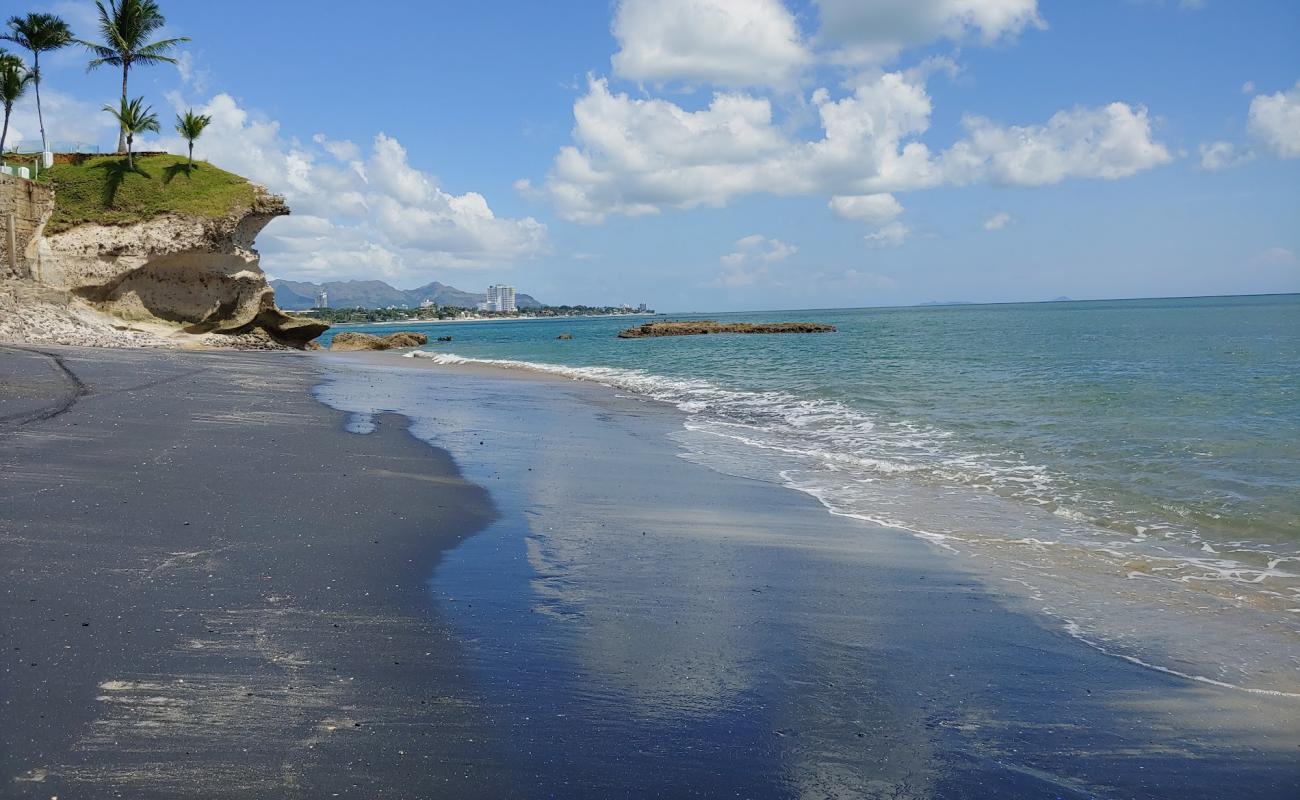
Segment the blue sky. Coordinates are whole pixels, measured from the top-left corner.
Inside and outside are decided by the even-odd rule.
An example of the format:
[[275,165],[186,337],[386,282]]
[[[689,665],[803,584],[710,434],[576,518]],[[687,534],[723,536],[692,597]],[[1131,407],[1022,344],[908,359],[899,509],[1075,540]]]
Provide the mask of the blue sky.
[[[1294,2],[969,0],[622,0],[615,2],[422,3],[374,0],[360,16],[351,4],[162,0],[170,34],[190,35],[183,69],[155,66],[132,74],[132,88],[170,119],[175,108],[193,105],[217,117],[196,153],[284,192],[296,214],[272,224],[258,240],[267,272],[304,280],[376,277],[405,288],[437,279],[467,289],[508,281],[548,302],[645,302],[666,311],[908,304],[933,300],[990,301],[1300,291],[1300,5]],[[113,101],[120,78],[109,70],[86,75],[83,53],[68,49],[44,64],[44,95],[51,138],[111,145],[114,133],[98,106]],[[92,2],[33,3],[66,16],[80,36],[91,33]],[[15,125],[27,144],[36,136],[30,98],[15,111]],[[154,144],[178,149],[174,135]]]

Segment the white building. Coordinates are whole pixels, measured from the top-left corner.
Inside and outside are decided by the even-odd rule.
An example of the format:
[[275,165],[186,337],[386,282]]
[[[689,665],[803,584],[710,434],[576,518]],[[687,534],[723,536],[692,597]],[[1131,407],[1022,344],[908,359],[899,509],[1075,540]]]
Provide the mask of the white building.
[[315,308],[320,309],[329,308],[328,294],[323,288],[316,292],[315,301]]
[[513,313],[517,312],[514,287],[507,285],[492,285],[487,288],[486,304],[486,311]]

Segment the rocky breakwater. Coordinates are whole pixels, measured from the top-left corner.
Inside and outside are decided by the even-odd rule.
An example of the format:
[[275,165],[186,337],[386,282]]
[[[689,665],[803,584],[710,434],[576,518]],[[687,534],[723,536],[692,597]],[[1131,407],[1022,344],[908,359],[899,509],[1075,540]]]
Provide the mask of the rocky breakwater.
[[427,335],[420,333],[402,331],[383,336],[359,332],[344,332],[335,335],[330,344],[330,351],[371,351],[407,348],[421,346],[428,342]]
[[775,334],[836,332],[836,327],[827,324],[804,322],[770,323],[722,323],[710,320],[698,321],[672,321],[650,322],[619,332],[618,338],[645,338],[733,333],[738,334]]
[[[42,296],[64,316],[84,321],[87,332],[84,343],[72,334],[56,337],[69,343],[134,344],[130,336],[113,343],[111,330],[126,331],[163,345],[303,346],[329,328],[319,321],[289,316],[276,307],[274,293],[261,269],[254,239],[269,222],[290,212],[283,199],[241,178],[205,163],[186,170],[175,157],[162,155],[138,160],[135,171],[125,171],[118,159],[102,158],[74,164],[56,165],[49,173],[54,202],[44,213],[10,277],[42,290],[9,292],[15,298]],[[29,330],[1,331],[7,337],[39,341],[40,314],[28,308]]]

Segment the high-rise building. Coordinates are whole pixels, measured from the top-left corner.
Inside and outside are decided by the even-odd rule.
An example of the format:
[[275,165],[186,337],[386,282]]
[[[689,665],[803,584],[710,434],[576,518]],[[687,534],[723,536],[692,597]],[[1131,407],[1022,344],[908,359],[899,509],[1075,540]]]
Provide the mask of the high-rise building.
[[486,303],[487,311],[513,313],[517,311],[515,296],[515,287],[507,285],[490,285],[487,290]]
[[315,308],[322,309],[329,308],[328,294],[324,288],[322,288],[316,292],[315,301]]

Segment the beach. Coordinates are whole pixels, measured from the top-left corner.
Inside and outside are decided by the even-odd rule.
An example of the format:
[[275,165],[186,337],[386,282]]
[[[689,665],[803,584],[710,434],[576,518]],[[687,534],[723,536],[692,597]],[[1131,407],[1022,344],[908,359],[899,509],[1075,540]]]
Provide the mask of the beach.
[[424,797],[435,791],[454,796],[501,796],[505,776],[464,670],[461,647],[425,596],[424,581],[443,552],[490,521],[493,513],[486,493],[463,480],[448,456],[408,437],[401,418],[383,418],[374,436],[360,440],[342,431],[343,415],[319,405],[308,394],[317,371],[306,357],[57,348],[40,351],[1,347],[0,525],[3,679],[0,683],[0,797]]
[[374,354],[203,353],[3,348],[0,508],[4,666],[0,796],[387,797],[1292,797],[1300,786],[1298,701],[1199,682],[1114,657],[1074,636],[994,579],[921,538],[842,514],[764,474],[688,460],[681,409],[625,391],[554,375]]

